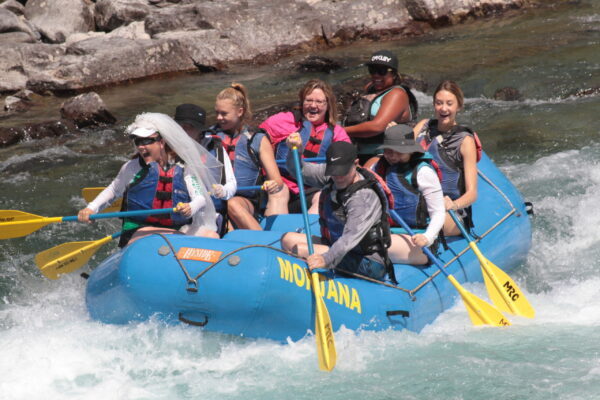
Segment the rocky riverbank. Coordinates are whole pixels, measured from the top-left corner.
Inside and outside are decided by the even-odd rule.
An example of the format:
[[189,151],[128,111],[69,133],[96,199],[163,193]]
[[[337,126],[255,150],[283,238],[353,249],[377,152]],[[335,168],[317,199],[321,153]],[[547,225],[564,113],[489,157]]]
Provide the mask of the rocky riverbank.
[[[6,0],[0,3],[0,93],[10,96],[4,99],[4,119],[24,108],[39,95],[86,92],[96,87],[111,85],[163,74],[196,70],[209,72],[226,68],[229,63],[244,62],[267,64],[295,52],[308,53],[361,40],[381,40],[421,34],[437,27],[458,23],[466,19],[491,15],[537,4],[535,0],[241,0]],[[20,140],[13,128],[12,139],[7,142],[0,139],[0,146]]]

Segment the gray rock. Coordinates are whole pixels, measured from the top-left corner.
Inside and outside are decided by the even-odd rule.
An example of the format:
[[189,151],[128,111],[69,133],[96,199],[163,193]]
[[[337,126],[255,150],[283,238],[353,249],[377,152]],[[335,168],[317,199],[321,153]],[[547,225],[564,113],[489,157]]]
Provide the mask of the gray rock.
[[67,120],[73,121],[78,128],[103,124],[114,124],[116,119],[106,108],[105,104],[98,94],[94,92],[89,92],[69,99],[62,104],[60,109],[61,117]]
[[417,21],[427,21],[437,26],[451,24],[458,22],[464,19],[469,15],[478,16],[489,14],[495,11],[518,7],[523,7],[529,0],[441,0],[405,0],[407,10],[412,18]]
[[135,21],[143,21],[150,12],[150,7],[147,1],[139,0],[98,0],[95,5],[95,20],[97,28],[100,30],[109,32],[121,26],[130,24]]
[[28,0],[25,9],[25,16],[47,40],[53,43],[63,43],[69,35],[76,32],[87,32],[95,29],[94,20],[90,4],[84,0]]
[[9,32],[5,33],[0,33],[0,44],[5,43],[9,44],[12,43],[35,43],[36,41],[30,34],[23,32]]
[[495,100],[510,101],[515,101],[519,100],[523,97],[522,96],[518,89],[511,87],[505,87],[496,90],[493,97]]
[[329,73],[333,71],[337,70],[341,68],[341,64],[334,60],[330,59],[326,57],[312,55],[307,57],[301,61],[297,65],[297,69],[307,72],[322,72]]
[[22,4],[15,0],[9,0],[5,1],[0,4],[0,8],[4,8],[9,10],[15,14],[20,16],[24,14],[24,7]]
[[189,31],[207,29],[213,29],[213,26],[206,20],[202,16],[198,8],[193,5],[188,6],[174,7],[170,7],[151,14],[145,20],[145,27],[147,32],[152,36],[161,33],[172,31]]
[[0,127],[0,147],[6,147],[22,141],[34,139],[39,139],[47,137],[56,137],[76,132],[76,127],[71,122],[61,120],[59,121],[50,121],[18,127]]
[[39,34],[36,33],[27,22],[7,8],[0,8],[0,33],[8,33],[21,32],[25,33],[34,41],[39,38]]
[[18,111],[16,112],[24,111],[30,107],[31,105],[29,101],[15,96],[6,96],[4,103],[4,109],[7,111]]
[[89,39],[74,43],[65,49],[66,56],[58,58],[30,79],[28,87],[37,92],[48,90],[58,91],[65,90],[77,90],[132,79],[156,75],[174,71],[181,71],[194,69],[194,65],[186,49],[176,42],[171,40],[132,40],[124,38],[103,36]]
[[[535,0],[371,0],[367,3],[363,0],[244,0],[191,0],[151,2],[147,0],[97,0],[94,7],[98,28],[109,33],[68,31],[68,43],[57,45],[8,43],[0,39],[0,92],[14,91],[24,87],[40,92],[46,91],[77,90],[165,73],[190,70],[211,71],[222,69],[230,62],[274,63],[279,57],[288,55],[295,51],[314,52],[328,46],[333,46],[365,38],[373,40],[400,35],[412,35],[430,29],[430,25],[459,16],[490,12],[503,7],[518,7]],[[36,4],[45,4],[47,9],[71,0],[28,0],[25,12]],[[50,18],[47,23],[61,26]],[[78,0],[79,4],[90,0]]]

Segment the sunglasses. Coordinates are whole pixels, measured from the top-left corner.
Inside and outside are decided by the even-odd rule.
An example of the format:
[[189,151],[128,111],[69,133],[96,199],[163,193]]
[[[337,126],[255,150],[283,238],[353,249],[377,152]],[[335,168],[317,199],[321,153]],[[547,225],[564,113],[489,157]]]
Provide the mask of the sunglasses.
[[151,137],[146,137],[130,136],[136,146],[144,146],[152,144],[161,140],[161,136]]
[[384,66],[376,65],[370,65],[369,64],[368,69],[370,75],[378,75],[382,76],[388,74],[386,73],[391,72],[394,70],[392,69]]

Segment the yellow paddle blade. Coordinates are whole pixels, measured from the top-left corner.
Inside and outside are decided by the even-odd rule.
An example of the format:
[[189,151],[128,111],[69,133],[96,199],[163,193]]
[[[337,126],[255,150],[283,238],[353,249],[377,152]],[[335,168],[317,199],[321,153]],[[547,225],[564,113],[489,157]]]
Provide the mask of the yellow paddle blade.
[[483,256],[473,241],[469,245],[479,259],[483,272],[484,281],[491,300],[501,311],[507,312],[512,314],[529,318],[534,318],[535,311],[515,282],[503,270],[496,266]]
[[[87,203],[89,203],[95,199],[105,188],[103,187],[92,187],[88,188],[82,188],[82,196]],[[103,210],[102,213],[111,212],[117,212],[121,210],[122,204],[122,198],[118,198],[108,207]]]
[[61,222],[63,217],[56,217],[48,218],[20,211],[16,210],[0,210],[0,239],[5,239],[21,237],[25,236],[53,222]]
[[472,323],[477,326],[481,325],[504,326],[510,325],[510,322],[504,317],[502,313],[493,306],[469,292],[464,289],[452,275],[447,275],[450,281],[458,291],[461,296],[466,307]]
[[93,241],[71,242],[62,244],[41,252],[36,255],[35,260],[37,266],[46,277],[50,279],[57,279],[59,275],[72,272],[84,266],[102,245],[113,239],[113,236],[106,236],[108,237]]
[[320,274],[316,273],[311,273],[313,292],[315,299],[316,306],[315,325],[317,349],[320,369],[326,371],[330,371],[335,367],[337,360],[337,354],[334,341],[333,330],[329,314],[320,291]]

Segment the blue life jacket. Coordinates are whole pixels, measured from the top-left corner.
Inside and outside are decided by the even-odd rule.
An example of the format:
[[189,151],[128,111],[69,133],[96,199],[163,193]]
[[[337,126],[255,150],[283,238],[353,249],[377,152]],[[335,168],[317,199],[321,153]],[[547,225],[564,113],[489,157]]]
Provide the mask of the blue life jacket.
[[[319,133],[316,132],[311,122],[305,119],[302,119],[302,127],[299,132],[304,145],[303,156],[306,158],[321,157],[325,157],[327,149],[333,141],[334,134],[332,126],[328,125],[327,128]],[[290,150],[287,145],[285,140],[283,140],[276,145],[275,154],[275,158],[278,160],[285,160]],[[291,176],[285,165],[280,165],[279,168],[282,175],[289,179]]]
[[[248,127],[244,127],[240,133],[234,137],[222,131],[217,131],[216,134],[221,141],[232,163],[236,180],[239,187],[260,185],[264,180],[264,175],[259,157],[262,138],[267,135],[264,131],[260,130],[253,132],[249,131]],[[259,190],[240,192],[238,195],[249,198],[256,198],[259,194]]]
[[432,157],[429,153],[425,153],[414,157],[407,163],[398,163],[391,166],[385,158],[381,158],[374,167],[374,171],[378,174],[383,177],[394,198],[394,209],[411,228],[416,229],[424,229],[428,226],[429,220],[429,216],[425,199],[418,187],[417,174],[421,167],[428,167],[435,171],[435,168],[431,165]]
[[[184,169],[179,163],[171,166],[165,171],[157,162],[151,162],[141,169],[127,187],[124,198],[125,207],[127,211],[169,208],[174,208],[179,202],[189,203],[191,199],[184,180]],[[155,226],[163,226],[178,229],[182,226],[191,223],[192,219],[177,213],[166,215],[160,215],[133,217],[126,219],[135,222]]]

